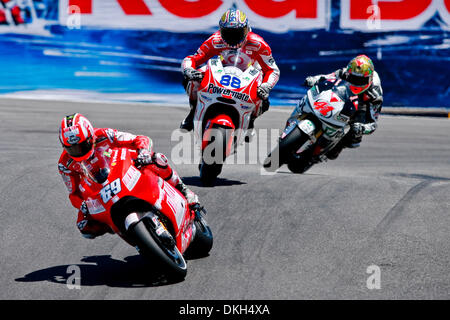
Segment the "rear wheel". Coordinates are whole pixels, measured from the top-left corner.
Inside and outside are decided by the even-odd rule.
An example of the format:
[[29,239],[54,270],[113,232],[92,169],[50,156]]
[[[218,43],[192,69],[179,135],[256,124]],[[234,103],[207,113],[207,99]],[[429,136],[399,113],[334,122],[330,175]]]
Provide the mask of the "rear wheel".
[[185,259],[176,246],[174,239],[168,241],[158,236],[154,227],[145,219],[143,219],[130,227],[128,231],[135,241],[140,254],[151,261],[159,269],[172,278],[177,279],[184,279],[187,273],[187,267]]

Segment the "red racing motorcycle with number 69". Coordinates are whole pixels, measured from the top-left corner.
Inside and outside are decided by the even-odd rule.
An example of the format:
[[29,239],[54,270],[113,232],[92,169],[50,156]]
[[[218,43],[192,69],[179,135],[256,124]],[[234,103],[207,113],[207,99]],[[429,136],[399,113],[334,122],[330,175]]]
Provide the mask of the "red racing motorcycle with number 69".
[[147,258],[157,267],[169,276],[178,279],[183,279],[188,271],[184,255],[189,254],[206,256],[212,247],[213,237],[210,229],[203,215],[204,211],[200,208],[190,208],[186,199],[180,192],[150,170],[134,161],[137,156],[136,152],[127,148],[97,148],[93,158],[89,162],[83,161],[81,165],[85,175],[80,187],[89,210],[89,218],[105,223],[116,233],[132,246],[136,247],[140,254]]

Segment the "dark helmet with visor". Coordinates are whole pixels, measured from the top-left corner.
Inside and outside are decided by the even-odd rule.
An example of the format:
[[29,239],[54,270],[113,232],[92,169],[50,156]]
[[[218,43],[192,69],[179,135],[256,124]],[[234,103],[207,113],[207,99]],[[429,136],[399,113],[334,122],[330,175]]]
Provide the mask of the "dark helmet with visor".
[[221,37],[227,45],[233,48],[239,48],[245,41],[250,28],[249,27],[248,19],[245,13],[238,9],[228,9],[222,16],[219,23]]

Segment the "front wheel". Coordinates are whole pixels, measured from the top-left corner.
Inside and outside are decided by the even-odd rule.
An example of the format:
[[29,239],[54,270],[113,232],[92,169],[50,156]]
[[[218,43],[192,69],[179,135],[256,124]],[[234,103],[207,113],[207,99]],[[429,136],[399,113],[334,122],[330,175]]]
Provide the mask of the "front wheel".
[[200,179],[202,183],[202,185],[206,187],[210,187],[214,186],[215,180],[216,182],[217,176],[221,173],[223,165],[224,164],[206,164],[202,159],[202,162],[199,168],[200,168]]
[[228,149],[231,142],[230,140],[229,133],[230,128],[219,127],[215,127],[210,130],[214,130],[214,134],[211,136],[211,140],[202,152],[202,161],[199,168],[200,170],[200,180],[204,186],[213,186],[217,177],[222,171],[223,164],[226,158]]
[[296,152],[310,137],[304,133],[296,125],[295,128],[283,138],[280,138],[278,144],[271,153],[269,153],[262,166],[268,171],[275,171],[284,164],[290,162],[293,157],[294,152]]
[[300,160],[288,162],[288,168],[291,172],[300,174],[304,173],[313,166],[313,162],[311,161],[307,161],[300,159]]
[[146,223],[145,220],[141,220],[130,227],[128,231],[135,240],[139,253],[153,263],[161,270],[169,276],[176,279],[184,279],[187,273],[187,267],[185,259],[174,243],[160,238],[157,234],[153,227]]
[[200,212],[196,212],[196,216],[194,222],[196,230],[195,236],[185,253],[186,256],[192,258],[198,258],[207,256],[212,248],[213,244],[213,235],[211,230],[203,216]]

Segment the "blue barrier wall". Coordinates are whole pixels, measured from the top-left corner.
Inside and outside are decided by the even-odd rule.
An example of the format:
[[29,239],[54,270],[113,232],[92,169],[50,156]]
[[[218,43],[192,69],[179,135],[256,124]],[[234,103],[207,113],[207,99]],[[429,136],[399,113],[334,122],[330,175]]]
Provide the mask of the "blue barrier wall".
[[[203,32],[173,32],[158,30],[101,29],[81,26],[81,29],[70,29],[59,22],[58,0],[34,1],[34,15],[22,13],[24,25],[12,25],[11,21],[0,24],[0,54],[3,75],[0,79],[0,93],[40,90],[69,89],[102,93],[135,94],[137,101],[146,101],[145,94],[159,94],[170,102],[171,94],[183,94],[180,69],[181,60],[187,55],[192,54],[215,28],[209,28]],[[407,30],[372,32],[344,29],[340,25],[341,1],[332,0],[330,4],[329,20],[327,29],[293,30],[272,32],[255,27],[253,31],[261,35],[271,45],[274,57],[281,70],[281,77],[272,94],[273,104],[291,104],[306,91],[301,85],[306,76],[321,73],[328,73],[344,66],[355,55],[363,53],[371,57],[382,80],[386,106],[450,108],[450,60],[450,41],[448,35],[448,27],[437,12],[417,30]],[[22,28],[27,22],[35,28]],[[41,22],[40,28],[35,25],[37,21]]]

